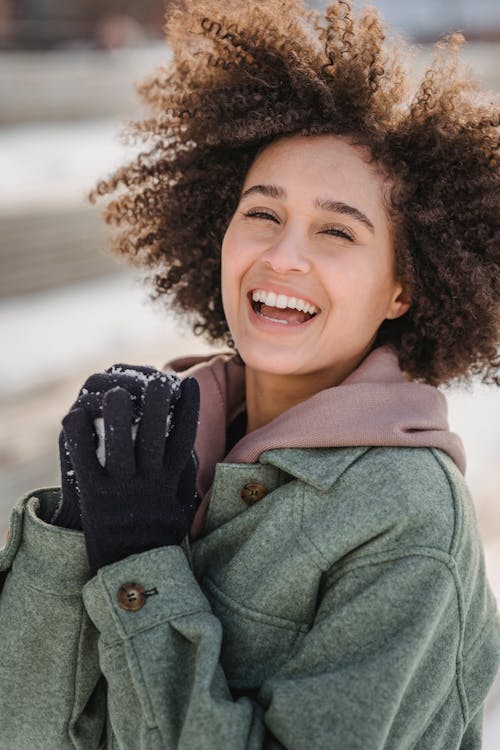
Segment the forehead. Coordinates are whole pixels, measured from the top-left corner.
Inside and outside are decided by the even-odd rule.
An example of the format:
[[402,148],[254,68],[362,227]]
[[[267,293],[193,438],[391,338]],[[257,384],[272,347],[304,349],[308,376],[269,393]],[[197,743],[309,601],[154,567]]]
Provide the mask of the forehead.
[[371,161],[368,149],[350,144],[347,140],[333,135],[305,136],[301,135],[278,139],[260,151],[246,175],[243,189],[248,189],[251,185],[260,183],[273,184],[285,188],[288,196],[310,194],[312,199],[319,198],[346,200],[361,202],[366,210],[385,212],[385,195],[388,188],[387,181],[378,165]]

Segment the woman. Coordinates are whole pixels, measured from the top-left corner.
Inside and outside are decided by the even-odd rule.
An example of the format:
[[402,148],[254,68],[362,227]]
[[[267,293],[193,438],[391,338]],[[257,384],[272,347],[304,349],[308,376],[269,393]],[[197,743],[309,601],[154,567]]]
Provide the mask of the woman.
[[323,23],[296,0],[249,3],[188,2],[171,14],[167,29],[174,60],[141,89],[155,114],[134,128],[152,147],[97,188],[100,195],[117,190],[106,219],[122,227],[117,250],[153,272],[157,296],[166,294],[178,310],[195,314],[196,329],[230,345],[234,353],[170,363],[170,373],[120,364],[88,379],[63,422],[61,443],[62,489],[33,492],[14,509],[10,540],[0,561],[6,577],[0,603],[2,642],[2,741],[7,748],[398,748],[480,748],[483,704],[500,662],[500,633],[494,600],[487,583],[473,507],[463,477],[465,461],[459,438],[448,431],[445,399],[435,386],[474,375],[498,384],[497,114],[462,81],[453,61],[457,40],[451,40],[410,100],[397,52],[384,49],[382,26],[372,10],[353,21],[349,2],[332,4]]

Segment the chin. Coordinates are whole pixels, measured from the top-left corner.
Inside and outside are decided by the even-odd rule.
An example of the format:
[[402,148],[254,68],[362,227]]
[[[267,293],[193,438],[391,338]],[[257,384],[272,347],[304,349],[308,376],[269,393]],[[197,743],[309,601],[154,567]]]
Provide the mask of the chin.
[[[247,367],[253,370],[274,375],[287,375],[306,374],[308,369],[302,357],[298,358],[296,352],[280,352],[276,346],[257,347],[244,345],[240,347],[236,347],[239,355]],[[310,366],[310,359],[308,363]]]

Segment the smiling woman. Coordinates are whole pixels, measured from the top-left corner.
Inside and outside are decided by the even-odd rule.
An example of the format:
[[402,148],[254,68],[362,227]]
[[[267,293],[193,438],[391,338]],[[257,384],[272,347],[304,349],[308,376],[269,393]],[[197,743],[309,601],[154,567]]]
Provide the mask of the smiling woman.
[[[114,248],[151,272],[156,295],[195,317],[195,330],[230,345],[229,353],[170,361],[168,374],[145,366],[116,365],[87,379],[64,420],[60,439],[61,487],[32,492],[13,510],[10,539],[0,554],[0,696],[3,742],[12,750],[27,748],[257,750],[480,750],[484,702],[500,661],[500,631],[495,602],[488,585],[473,504],[464,479],[465,457],[460,438],[448,429],[446,399],[435,386],[475,375],[498,384],[499,256],[498,233],[498,110],[462,79],[456,58],[459,39],[449,39],[411,98],[399,57],[404,48],[386,44],[382,22],[371,9],[354,18],[347,0],[331,4],[323,20],[297,0],[234,2],[183,0],[166,20],[174,59],[141,88],[153,116],[130,129],[149,143],[149,149],[97,186],[94,196],[113,194],[104,215],[119,228]],[[96,424],[103,427],[96,457]]]

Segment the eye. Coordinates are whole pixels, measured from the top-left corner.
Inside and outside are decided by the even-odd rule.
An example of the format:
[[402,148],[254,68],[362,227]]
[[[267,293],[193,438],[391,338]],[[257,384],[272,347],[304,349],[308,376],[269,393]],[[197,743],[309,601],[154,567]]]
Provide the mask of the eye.
[[321,231],[322,233],[348,240],[349,242],[354,242],[354,236],[344,229],[337,227],[329,227]]
[[244,211],[244,216],[252,218],[254,217],[258,219],[265,220],[270,220],[276,223],[279,223],[279,221],[275,215],[269,212],[265,211],[261,209],[251,209],[245,212]]

